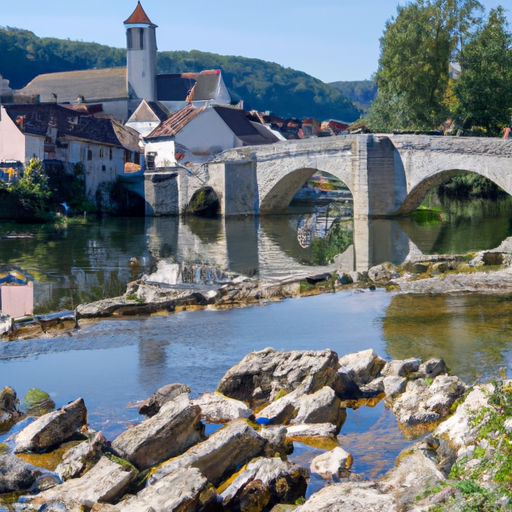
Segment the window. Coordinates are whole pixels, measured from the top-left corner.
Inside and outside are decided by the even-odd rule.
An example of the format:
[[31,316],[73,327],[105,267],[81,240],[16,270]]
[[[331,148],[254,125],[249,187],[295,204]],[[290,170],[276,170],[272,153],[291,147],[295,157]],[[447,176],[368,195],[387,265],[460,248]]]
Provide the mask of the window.
[[101,167],[102,172],[106,172],[106,165],[102,165],[102,169]]
[[99,155],[100,158],[104,158],[104,149],[102,148],[100,148]]
[[86,152],[86,148],[82,147],[80,147],[80,159],[83,163],[86,159],[86,155],[87,156]]
[[113,149],[111,148],[109,148],[109,159],[112,160],[113,160]]
[[128,50],[144,50],[144,28],[129,28],[127,31],[127,46]]
[[87,151],[87,160],[90,161],[91,161],[93,156],[92,151],[93,150],[89,149]]
[[154,152],[149,152],[145,155],[146,163],[146,168],[149,170],[155,170],[155,161],[156,153]]

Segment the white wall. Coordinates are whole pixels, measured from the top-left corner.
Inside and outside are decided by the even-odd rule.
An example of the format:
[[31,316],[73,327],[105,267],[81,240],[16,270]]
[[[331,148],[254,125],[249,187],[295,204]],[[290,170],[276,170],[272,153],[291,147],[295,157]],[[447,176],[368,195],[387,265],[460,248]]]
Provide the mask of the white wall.
[[148,155],[150,153],[156,153],[155,160],[155,167],[158,168],[171,167],[176,165],[175,150],[175,142],[172,140],[162,141],[150,142],[146,143],[145,148],[145,155]]
[[25,162],[25,136],[7,114],[4,107],[0,107],[0,160],[4,160],[13,159],[21,162]]
[[[86,171],[86,189],[88,195],[94,196],[96,190],[101,183],[114,181],[117,175],[124,175],[124,149],[105,145],[95,144],[88,142],[76,140],[70,140],[68,148],[67,161],[72,164],[80,162],[84,164]],[[91,160],[88,159],[88,151],[92,151]],[[112,147],[112,159],[110,159],[110,150]]]
[[143,137],[149,135],[160,123],[160,121],[132,121],[134,122],[129,122],[124,125],[127,126],[135,130],[140,133]]
[[217,114],[213,108],[207,108],[182,129],[175,137],[176,142],[182,144],[196,154],[215,154],[225,150],[237,147],[240,143],[233,133]]

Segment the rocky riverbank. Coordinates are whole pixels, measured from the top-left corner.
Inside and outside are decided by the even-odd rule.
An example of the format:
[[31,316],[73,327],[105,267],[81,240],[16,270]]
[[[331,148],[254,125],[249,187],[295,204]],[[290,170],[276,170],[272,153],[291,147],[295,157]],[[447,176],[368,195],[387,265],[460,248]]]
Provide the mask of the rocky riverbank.
[[[167,384],[138,406],[143,420],[110,441],[88,425],[86,403],[80,398],[50,413],[44,395],[40,396],[45,407],[21,407],[13,389],[6,387],[0,393],[0,432],[5,444],[0,446],[0,510],[61,511],[125,512],[132,511],[232,511],[236,512],[329,511],[393,511],[485,510],[481,506],[485,501],[488,510],[507,510],[511,509],[509,482],[512,453],[509,439],[512,432],[512,382],[500,379],[490,384],[469,387],[457,377],[449,375],[445,363],[439,359],[424,361],[417,359],[385,361],[371,349],[341,357],[331,350],[280,352],[270,348],[249,354],[223,376],[215,393],[206,393],[193,401],[187,385]],[[347,410],[370,400],[384,400],[407,438],[418,440],[400,454],[393,468],[377,480],[364,480],[352,471],[353,456],[344,449],[342,432]],[[326,447],[308,466],[289,461],[296,442]],[[326,486],[306,499],[308,483],[313,473],[324,480]],[[222,427],[207,437],[205,424]]]
[[[71,331],[86,325],[90,321],[112,317],[141,316],[199,308],[223,308],[242,307],[290,298],[351,290],[374,290],[377,286],[398,293],[488,293],[512,294],[512,241],[507,240],[495,250],[471,254],[430,256],[410,254],[403,264],[382,263],[362,272],[345,272],[341,270],[313,275],[300,275],[283,280],[262,280],[227,274],[215,267],[204,265],[171,265],[172,270],[166,272],[164,261],[155,273],[128,284],[125,294],[119,297],[109,298],[78,306],[75,311],[68,311],[38,317],[16,324],[1,336],[6,340],[27,339],[59,335],[64,331]],[[168,284],[175,281],[177,271],[180,278],[179,284]]]

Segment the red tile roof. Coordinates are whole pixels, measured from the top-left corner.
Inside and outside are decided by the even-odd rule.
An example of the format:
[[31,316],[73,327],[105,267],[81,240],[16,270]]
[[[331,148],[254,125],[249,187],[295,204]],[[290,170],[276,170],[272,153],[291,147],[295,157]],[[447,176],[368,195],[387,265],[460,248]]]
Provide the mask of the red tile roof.
[[190,104],[164,121],[145,138],[154,138],[164,136],[174,136],[206,108],[205,106],[201,107],[196,107]]
[[142,6],[139,0],[136,8],[129,18],[123,24],[146,24],[156,26],[152,23],[142,7]]

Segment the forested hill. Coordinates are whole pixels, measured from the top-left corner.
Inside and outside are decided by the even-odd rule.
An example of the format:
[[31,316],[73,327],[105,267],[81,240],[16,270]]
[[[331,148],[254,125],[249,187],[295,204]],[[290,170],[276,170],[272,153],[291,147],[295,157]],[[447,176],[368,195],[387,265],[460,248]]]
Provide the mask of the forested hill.
[[[359,117],[360,112],[350,100],[336,89],[304,73],[262,60],[219,55],[195,51],[160,52],[158,58],[158,72],[163,73],[174,73],[207,69],[221,69],[227,86],[234,100],[244,99],[245,109],[269,110],[282,117],[314,117],[321,120],[331,118],[352,121]],[[37,75],[44,73],[122,66],[126,65],[126,50],[92,43],[39,37],[26,30],[0,27],[0,75],[10,80],[12,89],[21,89]]]
[[376,96],[377,92],[377,86],[375,82],[371,80],[365,80],[361,81],[340,81],[328,84],[335,88],[350,99],[355,105],[364,110],[368,110]]

